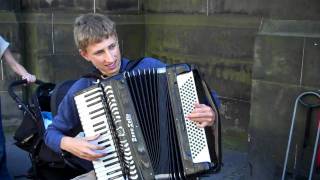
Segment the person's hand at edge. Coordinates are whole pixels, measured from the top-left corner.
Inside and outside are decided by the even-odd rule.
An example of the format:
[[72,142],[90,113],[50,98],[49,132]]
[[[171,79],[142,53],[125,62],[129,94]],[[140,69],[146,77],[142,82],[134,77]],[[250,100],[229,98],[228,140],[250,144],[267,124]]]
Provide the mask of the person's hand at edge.
[[26,73],[22,75],[22,79],[25,80],[27,80],[28,83],[34,83],[36,80],[36,76],[32,74]]

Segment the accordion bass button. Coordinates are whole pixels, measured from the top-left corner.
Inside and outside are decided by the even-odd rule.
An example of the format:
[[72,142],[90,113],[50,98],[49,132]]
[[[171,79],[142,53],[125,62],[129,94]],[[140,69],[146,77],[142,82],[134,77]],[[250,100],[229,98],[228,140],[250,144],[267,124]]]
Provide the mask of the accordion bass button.
[[133,159],[132,156],[125,156],[124,159],[130,161]]
[[134,172],[135,175],[136,171],[136,166],[134,164],[130,166],[129,165],[130,173],[133,172]]
[[133,176],[130,176],[130,179],[138,179],[138,175],[137,174]]

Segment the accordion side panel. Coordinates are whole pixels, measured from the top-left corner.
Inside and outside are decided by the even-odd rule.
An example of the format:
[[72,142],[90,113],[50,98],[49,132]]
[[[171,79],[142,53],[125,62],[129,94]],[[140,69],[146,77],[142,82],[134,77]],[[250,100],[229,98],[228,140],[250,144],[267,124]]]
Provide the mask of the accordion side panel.
[[110,116],[107,114],[104,100],[104,96],[101,88],[97,86],[92,87],[87,89],[78,94],[74,98],[79,115],[82,127],[86,136],[93,136],[98,134],[100,135],[98,139],[91,142],[96,145],[103,146],[106,148],[102,150],[97,150],[97,152],[106,153],[107,155],[92,162],[95,170],[96,176],[98,180],[118,178],[120,179],[124,179],[124,171],[122,163],[120,158],[121,156],[119,153],[117,144],[114,133],[112,130],[112,126],[110,123]]
[[198,128],[195,122],[193,122],[185,117],[194,110],[194,104],[199,102],[195,84],[193,74],[191,70],[191,72],[185,73],[177,76],[177,82],[179,90],[185,123],[187,131],[188,139],[190,140],[189,143],[191,151],[192,159],[194,163],[206,162],[210,162],[211,161],[209,152],[207,144],[207,140],[204,128]]
[[[118,113],[113,114],[113,118],[122,149],[124,153],[125,158],[125,163],[129,170],[129,179],[154,179],[154,174],[151,163],[150,158],[148,154],[142,133],[140,129],[140,125],[138,121],[132,101],[131,97],[126,84],[122,79],[118,81],[110,81],[109,85],[105,84],[105,88],[106,96],[109,96],[108,101],[110,101],[109,105],[111,104],[117,109]],[[110,106],[111,112],[113,108]]]
[[215,113],[215,121],[213,125],[205,128],[209,148],[209,152],[211,157],[211,161],[213,162],[212,172],[215,173],[219,172],[220,168],[221,168],[222,158],[221,136],[221,119],[219,110],[217,105],[212,96],[209,88],[206,83],[201,77],[200,72],[195,69],[194,68],[193,73],[195,79],[195,83],[198,91],[198,95],[200,103],[204,103],[210,105],[213,110]]
[[[168,83],[170,91],[170,96],[173,108],[175,118],[177,133],[181,150],[182,161],[186,176],[190,175],[213,170],[217,163],[217,159],[215,153],[215,143],[211,144],[214,137],[212,134],[208,134],[206,128],[198,128],[194,122],[191,122],[184,117],[191,112],[194,108],[194,103],[197,102],[203,103],[202,98],[202,93],[199,97],[198,87],[196,82],[198,77],[192,77],[194,68],[189,66],[185,64],[169,66],[167,70],[167,75],[169,79]],[[181,91],[192,91],[187,93]],[[182,87],[185,85],[187,87]],[[186,90],[182,89],[186,88]]]

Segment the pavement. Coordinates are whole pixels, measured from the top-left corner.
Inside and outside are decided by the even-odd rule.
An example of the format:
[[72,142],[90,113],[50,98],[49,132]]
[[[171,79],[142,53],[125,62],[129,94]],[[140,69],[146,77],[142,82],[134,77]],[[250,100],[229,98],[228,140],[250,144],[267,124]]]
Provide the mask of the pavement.
[[[223,149],[223,166],[220,172],[216,174],[210,175],[200,179],[203,180],[212,180],[210,179],[219,180],[245,180],[248,172],[248,168],[247,153],[229,149]],[[25,175],[28,170],[31,166],[30,160],[27,153],[20,149],[14,145],[14,141],[11,132],[6,134],[7,162],[8,168],[10,173],[13,177],[16,176]],[[13,178],[19,180],[27,180],[27,178]]]
[[[17,176],[25,175],[31,166],[31,162],[29,158],[28,153],[20,149],[16,146],[14,145],[14,141],[13,136],[10,132],[9,134],[5,134],[6,138],[6,142],[7,160],[7,165],[9,172],[10,173],[12,177]],[[12,178],[15,179],[24,180],[28,178]]]

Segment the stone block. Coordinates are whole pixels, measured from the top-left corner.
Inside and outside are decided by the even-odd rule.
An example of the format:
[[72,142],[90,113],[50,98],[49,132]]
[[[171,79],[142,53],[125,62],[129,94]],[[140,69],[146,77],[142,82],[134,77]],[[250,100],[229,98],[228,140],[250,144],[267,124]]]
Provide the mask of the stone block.
[[250,116],[249,118],[250,105],[249,101],[243,101],[235,99],[230,99],[222,97],[221,98],[221,105],[220,110],[221,116],[222,132],[222,136],[223,140],[222,141],[225,147],[229,149],[234,149],[243,151],[247,151],[248,142],[247,144],[248,135],[247,137],[248,131],[248,127]]
[[320,5],[318,0],[311,0],[307,2],[303,0],[280,1],[274,0],[267,1],[259,0],[247,0],[243,1],[231,0],[223,0],[223,12],[234,13],[246,14],[253,15],[263,16],[267,18],[278,19],[294,19],[298,20],[309,19],[315,20],[319,19],[320,14],[319,13],[319,9]]
[[18,0],[1,0],[0,3],[0,10],[3,11],[1,10],[10,11],[15,11],[20,9],[20,1]]
[[180,13],[194,13],[198,14],[200,13],[205,14],[218,13],[222,11],[224,6],[224,1],[222,0],[214,0],[216,1],[210,0],[174,0],[176,1],[164,0],[160,1],[154,0],[149,0],[144,2],[144,7],[145,11],[149,12],[166,13],[174,12],[175,13],[179,12]]
[[208,55],[225,57],[229,58],[236,57],[252,57],[253,49],[254,35],[258,27],[258,23],[257,19],[251,19],[250,17],[237,19],[236,17],[220,17],[228,20],[230,22],[227,26],[225,22],[217,20],[219,17],[188,16],[170,15],[164,15],[158,16],[154,15],[152,16],[146,16],[146,51],[182,53],[182,54],[197,55]]
[[21,4],[21,9],[25,11],[32,12],[52,13],[53,11],[57,11],[66,10],[74,12],[93,12],[93,0],[70,0],[66,1],[62,0],[23,0]]
[[[16,102],[9,96],[8,92],[2,91],[0,92],[1,100],[1,112],[2,122],[5,130],[6,129],[10,127],[14,127],[18,126],[21,122],[22,118],[22,111],[19,110]],[[22,98],[22,94],[21,87],[17,87],[19,88],[15,91],[18,96]]]
[[66,80],[75,79],[79,79],[81,76],[90,72],[91,64],[90,64],[79,55],[75,54],[60,54],[62,55],[57,54],[56,55],[40,56],[37,63],[36,67],[38,67],[37,72],[38,78],[45,81],[50,82],[57,83]]
[[311,21],[307,20],[303,21],[293,20],[281,20],[265,19],[264,21],[263,19],[259,33],[261,35],[280,36],[301,37],[316,37],[316,38],[320,36],[320,31],[319,33],[320,27],[320,22],[318,21]]
[[217,61],[208,62],[207,66],[203,66],[202,70],[204,73],[209,75],[209,78],[207,75],[204,77],[208,78],[208,83],[213,86],[220,96],[243,101],[250,101],[251,83],[251,72],[252,62],[239,61],[243,59],[235,59],[231,62],[230,59],[217,59]]
[[95,7],[96,5],[96,11],[101,13],[108,12],[117,12],[123,14],[121,13],[128,12],[134,12],[139,13],[140,10],[141,12],[142,0],[106,0],[108,1],[102,0],[96,0]]
[[61,54],[75,54],[79,53],[77,49],[74,41],[73,30],[73,24],[55,24],[54,27],[54,36],[52,40],[53,44],[51,44],[51,47],[54,47],[54,52],[52,49],[52,53]]
[[[252,92],[250,116],[249,131],[249,161],[252,166],[252,179],[279,179],[282,171],[289,133],[291,122],[293,115],[295,101],[299,94],[310,89],[302,88],[298,86],[270,82],[257,80],[253,80],[252,85]],[[296,118],[295,135],[292,137],[300,137],[296,142],[301,142],[301,139],[305,125],[306,117],[306,108],[300,105],[298,108]]]
[[316,89],[320,89],[319,72],[320,63],[319,59],[320,55],[320,35],[319,38],[307,38],[305,39],[303,67],[302,81],[302,85],[305,86],[313,87]]
[[140,24],[130,24],[128,25],[122,24],[117,26],[117,30],[119,38],[119,44],[122,56],[134,60],[134,59],[138,59],[144,56],[145,52],[145,46],[144,48],[145,38],[144,29],[144,25]]
[[257,36],[255,44],[255,53],[254,51],[255,58],[255,62],[253,66],[253,78],[256,79],[281,83],[299,84],[302,65],[303,47],[304,39],[299,37],[269,36]]
[[1,28],[0,30],[0,34],[4,39],[10,43],[10,45],[9,47],[11,51],[18,52],[20,51],[21,47],[23,47],[20,34],[20,26],[17,19],[15,14],[14,13],[10,13],[4,12],[5,13],[0,13],[0,18],[1,20],[0,24]]

